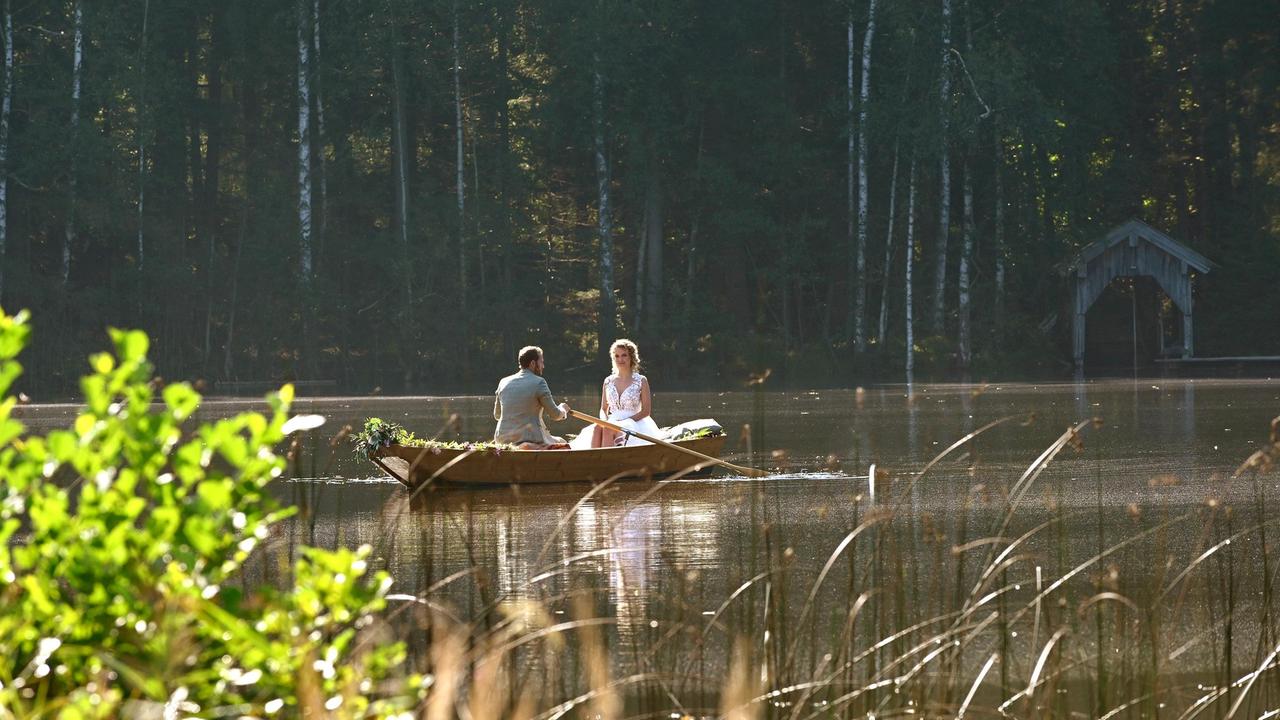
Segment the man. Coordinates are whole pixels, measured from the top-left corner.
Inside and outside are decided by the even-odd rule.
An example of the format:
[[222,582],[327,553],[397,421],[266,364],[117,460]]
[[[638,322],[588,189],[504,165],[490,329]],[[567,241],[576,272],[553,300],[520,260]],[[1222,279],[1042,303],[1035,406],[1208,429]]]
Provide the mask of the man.
[[521,349],[518,355],[519,372],[502,379],[497,387],[494,409],[494,417],[498,422],[494,436],[495,442],[511,443],[529,449],[541,449],[564,444],[564,439],[549,434],[543,416],[544,410],[553,414],[556,421],[566,419],[569,408],[567,403],[556,404],[548,385],[542,375],[545,368],[544,356],[540,347],[528,346]]

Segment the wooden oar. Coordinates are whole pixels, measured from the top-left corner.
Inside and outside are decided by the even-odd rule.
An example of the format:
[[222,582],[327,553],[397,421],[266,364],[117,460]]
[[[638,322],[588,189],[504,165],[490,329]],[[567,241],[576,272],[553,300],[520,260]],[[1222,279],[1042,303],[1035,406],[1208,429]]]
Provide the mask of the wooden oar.
[[569,409],[569,415],[581,420],[624,434],[628,434],[651,443],[679,451],[722,466],[735,472],[751,477],[765,477],[769,475],[767,472],[747,467],[739,466],[703,453],[631,430],[626,429],[614,423],[575,410]]

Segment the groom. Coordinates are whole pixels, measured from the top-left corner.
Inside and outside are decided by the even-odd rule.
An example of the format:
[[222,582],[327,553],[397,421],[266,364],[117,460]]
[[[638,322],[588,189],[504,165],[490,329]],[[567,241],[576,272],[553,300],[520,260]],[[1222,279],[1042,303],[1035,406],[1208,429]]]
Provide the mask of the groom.
[[502,378],[497,389],[494,408],[494,417],[498,422],[494,436],[494,442],[515,444],[525,449],[541,449],[564,444],[564,439],[549,434],[543,416],[544,410],[552,413],[557,421],[566,419],[569,408],[567,402],[556,404],[548,385],[542,376],[545,366],[542,349],[533,345],[520,349],[518,360],[521,369],[515,374]]

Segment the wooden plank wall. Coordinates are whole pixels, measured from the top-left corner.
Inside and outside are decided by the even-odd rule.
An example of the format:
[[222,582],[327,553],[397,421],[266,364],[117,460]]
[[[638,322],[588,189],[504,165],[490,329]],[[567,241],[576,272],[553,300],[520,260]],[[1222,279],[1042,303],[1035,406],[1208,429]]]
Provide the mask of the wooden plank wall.
[[1118,277],[1141,276],[1152,276],[1181,312],[1183,320],[1183,358],[1190,357],[1192,353],[1192,298],[1190,269],[1186,262],[1138,236],[1131,233],[1127,239],[1112,246],[1086,264],[1077,266],[1074,300],[1073,353],[1077,371],[1082,370],[1085,342],[1085,317],[1089,308],[1102,294],[1110,283]]

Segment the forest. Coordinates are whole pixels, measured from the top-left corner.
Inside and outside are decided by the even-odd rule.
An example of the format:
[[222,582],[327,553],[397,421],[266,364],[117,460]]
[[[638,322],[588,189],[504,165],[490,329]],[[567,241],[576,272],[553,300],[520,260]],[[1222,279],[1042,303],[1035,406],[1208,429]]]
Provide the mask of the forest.
[[1196,279],[1197,355],[1280,354],[1280,49],[1274,3],[1251,0],[702,0],[167,0],[3,0],[3,96],[0,102],[0,303],[11,312],[31,308],[37,339],[24,356],[23,390],[36,401],[68,397],[109,326],[144,329],[159,372],[227,391],[288,380],[354,394],[488,392],[527,343],[545,347],[550,379],[596,382],[610,341],[631,336],[663,388],[741,388],[753,376],[791,387],[962,377],[1057,378],[1070,373],[1067,273],[1076,251],[1131,217],[1143,220],[1215,262],[1214,270]]

